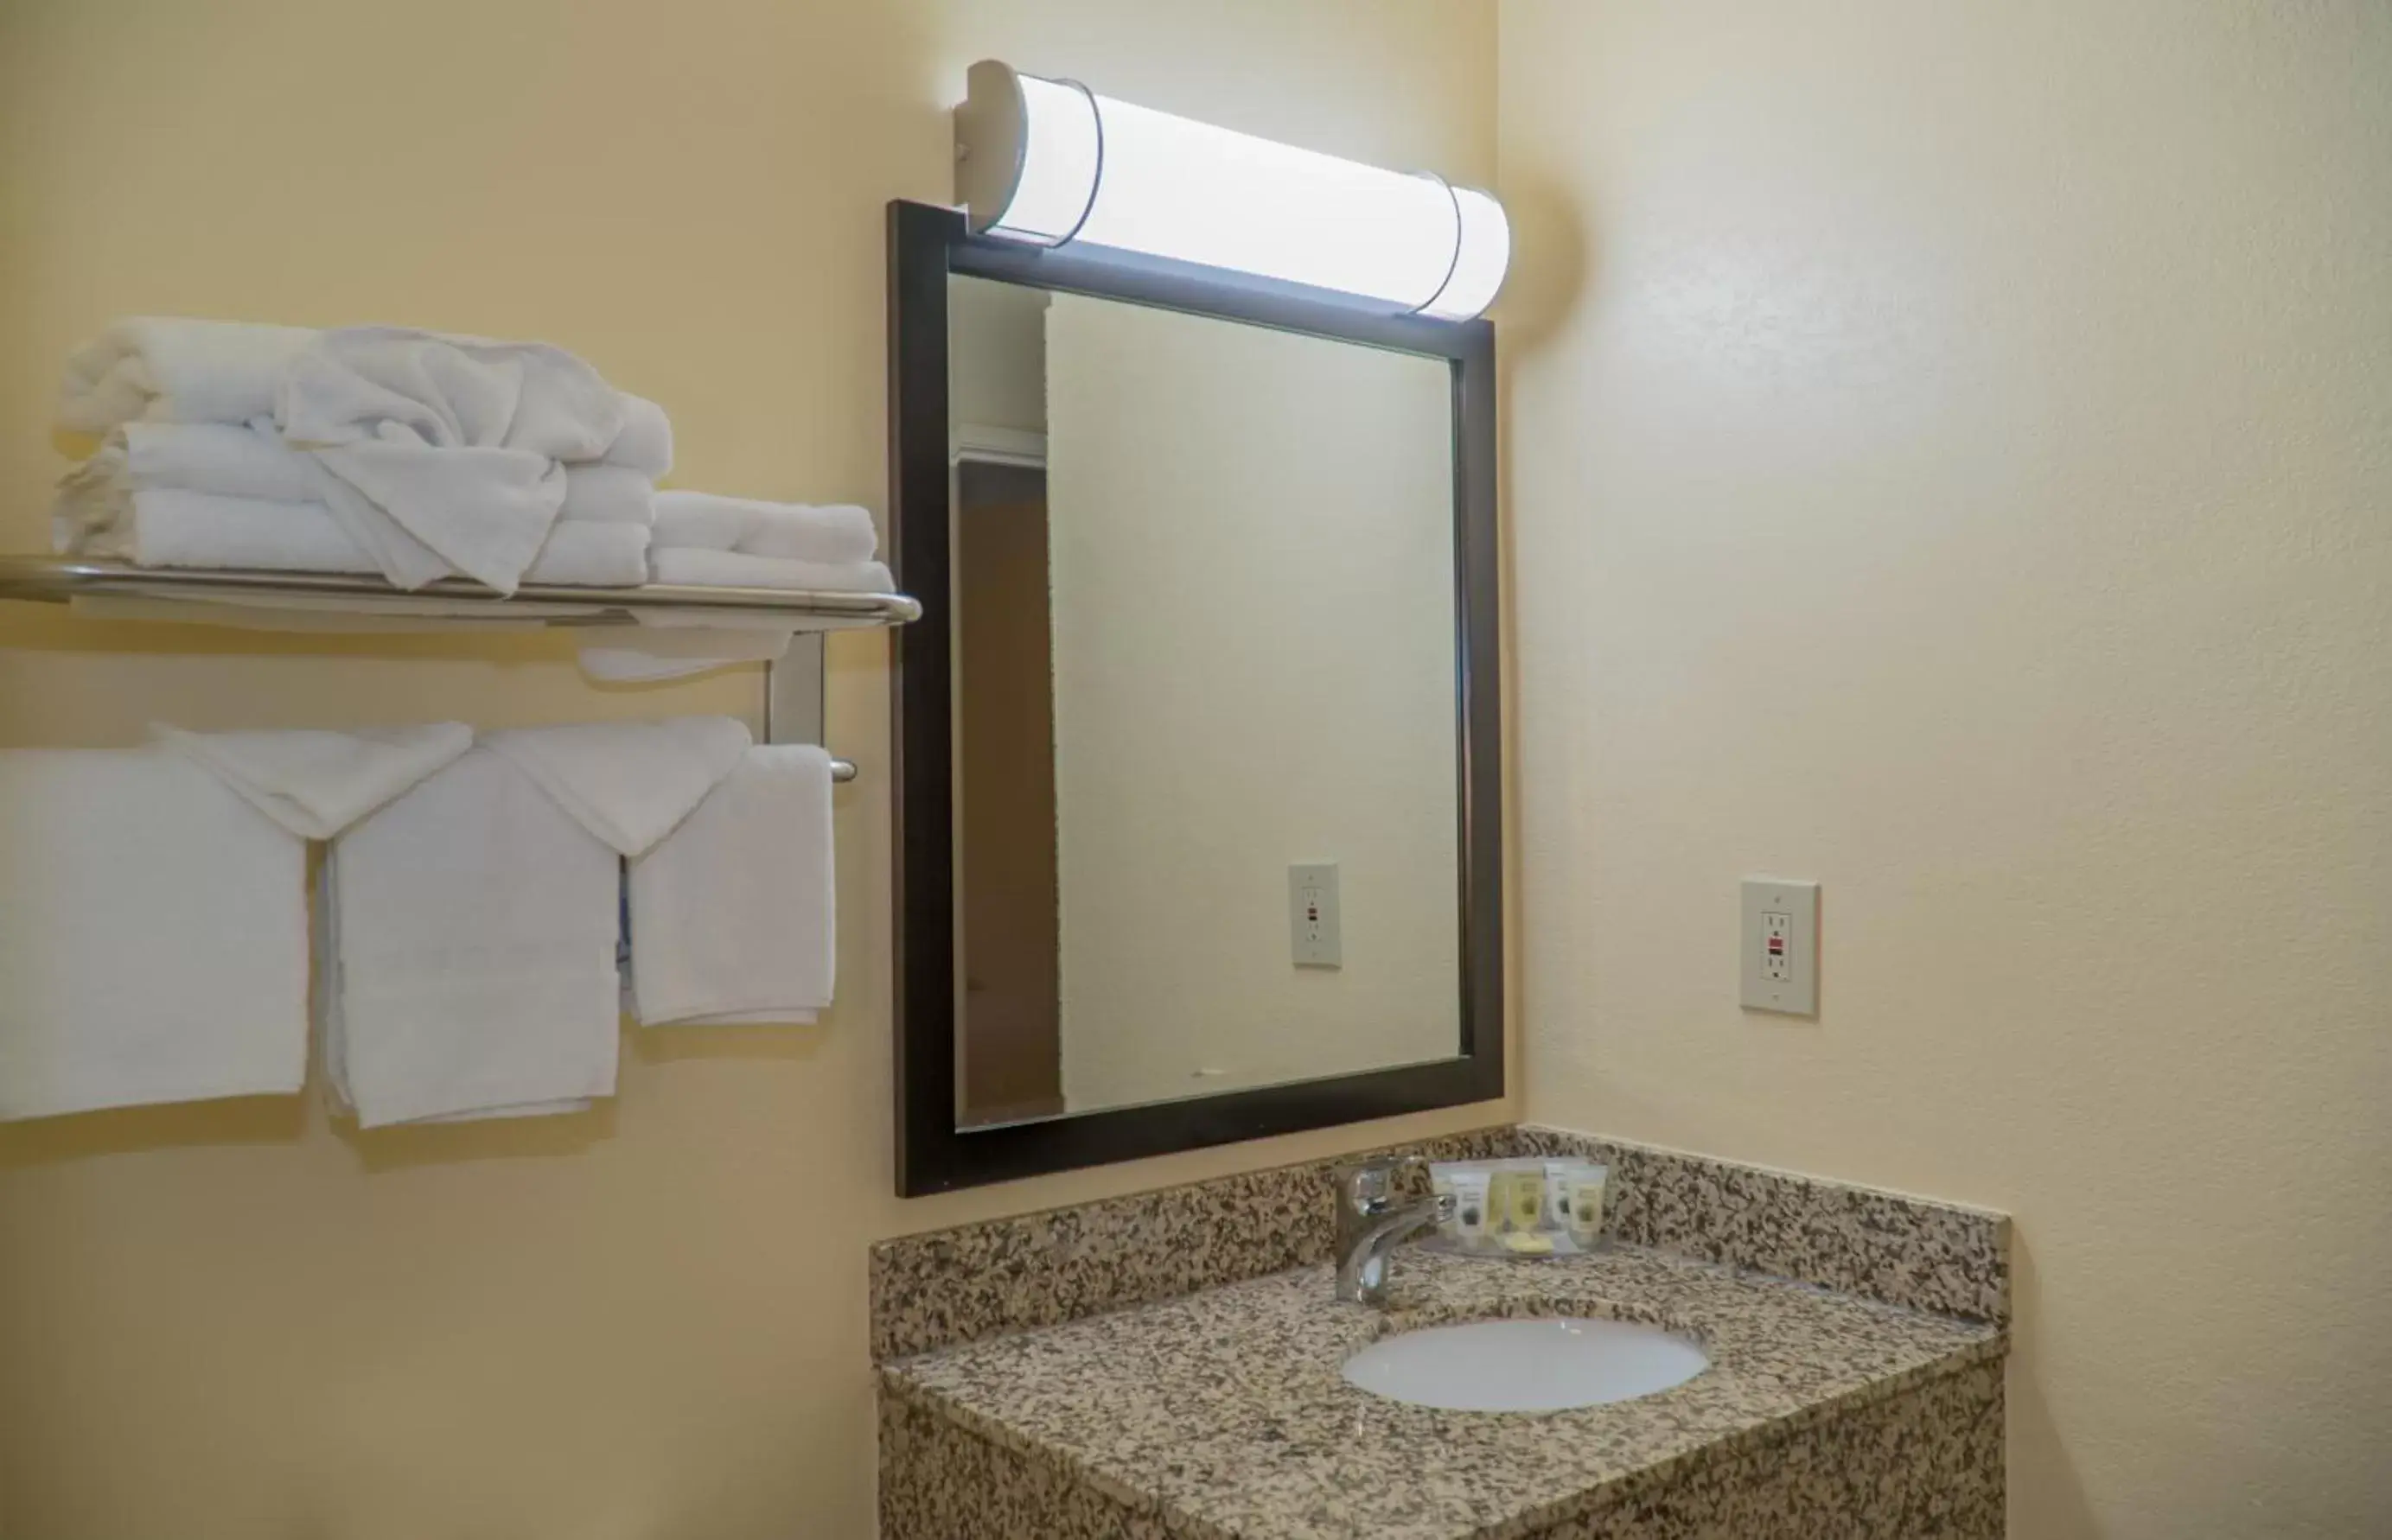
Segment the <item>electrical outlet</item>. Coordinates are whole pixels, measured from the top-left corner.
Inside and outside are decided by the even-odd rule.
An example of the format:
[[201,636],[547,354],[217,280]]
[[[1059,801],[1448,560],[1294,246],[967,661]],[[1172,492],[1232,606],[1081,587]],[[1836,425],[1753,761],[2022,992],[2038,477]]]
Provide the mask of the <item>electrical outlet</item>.
[[1342,967],[1342,939],[1337,865],[1334,861],[1293,864],[1289,870],[1292,960],[1298,966],[1333,968]]
[[1743,882],[1740,967],[1741,1003],[1745,1008],[1801,1016],[1817,1015],[1817,883],[1748,878]]

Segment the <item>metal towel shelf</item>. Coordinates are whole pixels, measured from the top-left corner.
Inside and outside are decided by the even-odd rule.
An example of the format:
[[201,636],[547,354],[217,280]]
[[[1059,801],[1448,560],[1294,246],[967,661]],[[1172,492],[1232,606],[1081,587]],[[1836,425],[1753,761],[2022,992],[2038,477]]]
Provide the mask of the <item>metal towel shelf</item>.
[[[402,590],[369,576],[248,570],[155,569],[76,558],[0,556],[0,599],[64,604],[79,597],[139,599],[237,604],[246,599],[313,602],[285,612],[298,617],[315,609],[328,615],[378,615],[472,629],[478,622],[535,623],[564,628],[631,626],[644,614],[768,619],[783,618],[810,630],[898,626],[920,618],[921,603],[905,594],[660,585],[620,589],[527,584],[507,596],[466,579],[444,579],[419,590]],[[834,758],[832,779],[842,783],[857,778],[852,761]],[[426,601],[440,607],[427,614]]]

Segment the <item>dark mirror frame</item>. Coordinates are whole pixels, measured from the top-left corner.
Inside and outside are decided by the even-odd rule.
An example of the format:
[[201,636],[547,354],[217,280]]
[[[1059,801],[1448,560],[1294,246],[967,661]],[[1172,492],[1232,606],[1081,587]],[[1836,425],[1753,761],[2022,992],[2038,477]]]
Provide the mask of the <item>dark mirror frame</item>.
[[[894,998],[896,1183],[900,1196],[921,1195],[1501,1097],[1504,1092],[1502,776],[1495,364],[1493,325],[1386,315],[1332,292],[1119,253],[1044,249],[972,235],[957,210],[898,201],[888,207],[890,558],[901,588],[923,603],[922,618],[893,632],[892,704],[895,789]],[[1443,1060],[966,1131],[957,1129],[956,944],[953,782],[948,279],[954,274],[1140,304],[1448,360],[1452,376],[1460,937],[1459,1055]]]

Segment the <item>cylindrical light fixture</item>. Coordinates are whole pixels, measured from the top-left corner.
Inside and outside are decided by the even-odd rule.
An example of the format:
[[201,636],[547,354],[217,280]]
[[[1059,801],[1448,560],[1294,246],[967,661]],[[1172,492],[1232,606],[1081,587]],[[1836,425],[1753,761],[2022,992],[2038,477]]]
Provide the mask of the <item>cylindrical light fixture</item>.
[[1486,192],[1450,185],[1437,176],[1384,170],[1100,97],[1074,83],[1020,74],[999,61],[982,60],[968,71],[968,100],[956,109],[957,190],[973,231],[1052,247],[1073,241],[1242,272],[1378,300],[1392,309],[1452,320],[1476,317],[1493,300],[1509,265],[1510,230],[1501,204]]

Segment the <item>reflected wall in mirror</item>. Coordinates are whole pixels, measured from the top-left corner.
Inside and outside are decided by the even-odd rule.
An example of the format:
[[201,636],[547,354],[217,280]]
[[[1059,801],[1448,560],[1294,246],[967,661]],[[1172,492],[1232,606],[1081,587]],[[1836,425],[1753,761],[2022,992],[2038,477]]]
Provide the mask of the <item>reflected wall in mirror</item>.
[[954,561],[956,797],[963,968],[958,1120],[966,1126],[1154,1102],[1455,1056],[1460,1052],[1451,390],[1446,361],[1118,301],[950,276],[950,403],[956,440]]
[[1076,249],[1050,251],[968,236],[952,210],[891,205],[892,510],[899,576],[928,611],[897,640],[899,1190],[913,1193],[1501,1095],[1501,943],[1491,329],[1365,313],[1311,292]]

